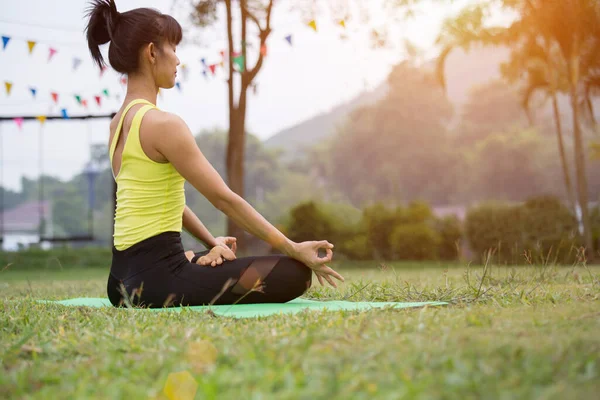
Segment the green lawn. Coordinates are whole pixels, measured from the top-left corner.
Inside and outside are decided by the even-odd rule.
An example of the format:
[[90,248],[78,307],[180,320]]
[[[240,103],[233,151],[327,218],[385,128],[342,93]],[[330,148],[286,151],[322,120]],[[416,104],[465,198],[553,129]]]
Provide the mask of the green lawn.
[[449,300],[450,306],[362,312],[323,312],[240,320],[197,312],[155,313],[133,310],[71,308],[37,303],[35,299],[59,299],[85,296],[104,297],[107,269],[71,270],[49,269],[42,273],[12,271],[9,267],[0,273],[0,398],[72,399],[76,398],[121,399],[166,399],[162,392],[170,372],[188,371],[198,384],[197,399],[440,399],[596,399],[600,388],[600,267],[563,267],[473,268],[424,264],[390,264],[382,266],[374,262],[355,265],[340,263],[334,266],[346,276],[346,283],[337,290],[312,286],[306,298],[384,301]]

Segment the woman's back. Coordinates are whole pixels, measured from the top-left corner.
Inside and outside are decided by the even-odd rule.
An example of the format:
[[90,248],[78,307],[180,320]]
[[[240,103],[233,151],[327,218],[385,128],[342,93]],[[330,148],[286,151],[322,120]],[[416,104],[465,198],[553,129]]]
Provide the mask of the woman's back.
[[[157,107],[146,100],[136,99],[128,103],[121,115],[110,144],[109,156],[117,185],[117,200],[114,231],[114,245],[117,250],[124,250],[145,239],[166,231],[182,232],[182,215],[185,205],[184,179],[169,162],[157,162],[148,156],[142,147],[140,136],[140,129],[144,115],[149,111]],[[124,120],[131,108],[139,103],[143,106],[136,110],[127,133],[123,131]],[[118,158],[120,153],[120,166],[115,169],[115,154]],[[117,145],[121,151],[116,152]]]

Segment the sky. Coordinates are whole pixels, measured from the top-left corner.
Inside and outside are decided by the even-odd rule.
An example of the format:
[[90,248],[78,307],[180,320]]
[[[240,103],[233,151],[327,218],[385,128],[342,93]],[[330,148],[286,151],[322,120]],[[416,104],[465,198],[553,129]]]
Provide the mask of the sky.
[[[371,27],[382,29],[385,16],[374,0],[372,4],[373,22],[369,27],[357,18],[346,21],[345,29],[336,22],[343,17],[320,12],[316,18],[317,32],[306,25],[310,18],[290,10],[291,0],[279,0],[274,7],[272,18],[272,33],[267,42],[268,54],[256,81],[256,93],[250,93],[247,117],[247,130],[264,140],[282,130],[349,100],[363,91],[373,89],[385,80],[392,66],[404,57],[399,41],[407,39],[421,47],[429,55],[435,55],[434,42],[443,19],[454,14],[470,1],[463,0],[447,6],[425,4],[412,20],[385,26],[398,42],[392,48],[372,50],[367,37]],[[109,114],[119,109],[126,90],[118,73],[110,69],[100,76],[98,69],[92,63],[84,36],[86,0],[63,0],[59,3],[45,0],[0,0],[0,35],[11,37],[5,49],[0,51],[0,116],[33,115],[59,115],[64,107],[70,115]],[[178,72],[181,88],[162,90],[157,102],[158,108],[180,115],[194,134],[214,128],[226,129],[228,120],[226,75],[224,69],[218,68],[215,75],[204,76],[201,58],[207,64],[218,63],[226,43],[225,24],[221,18],[213,27],[201,29],[192,27],[187,17],[187,1],[159,0],[116,0],[120,13],[138,7],[152,7],[176,17],[185,30],[184,39],[176,51],[182,63],[186,65],[186,73]],[[60,120],[41,124],[37,121],[25,121],[21,128],[12,121],[0,122],[0,156],[2,163],[0,185],[18,192],[21,188],[21,177],[36,178],[40,172],[40,155],[42,173],[66,180],[79,173],[89,159],[89,145],[95,143],[106,143],[109,132],[109,118],[87,122]],[[75,100],[75,94],[89,101],[87,110]],[[59,92],[58,105],[53,102],[50,92]],[[26,42],[31,40],[37,43],[30,54]],[[5,81],[13,83],[10,94],[5,91]],[[94,102],[94,95],[102,96],[101,107]],[[74,57],[83,61],[74,69]],[[37,89],[35,99],[30,91],[30,86]],[[284,38],[292,34],[292,46]],[[50,60],[50,48],[57,50]],[[109,98],[101,93],[108,88]],[[108,45],[101,50],[106,54]]]

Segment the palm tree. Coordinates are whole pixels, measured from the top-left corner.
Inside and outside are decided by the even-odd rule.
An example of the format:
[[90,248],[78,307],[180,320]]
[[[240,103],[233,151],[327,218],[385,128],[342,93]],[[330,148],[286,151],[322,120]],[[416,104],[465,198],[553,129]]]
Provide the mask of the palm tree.
[[510,61],[502,66],[503,75],[512,83],[518,83],[522,81],[522,77],[526,76],[522,92],[522,104],[531,122],[530,103],[535,93],[539,91],[545,92],[546,96],[551,99],[559,153],[567,196],[571,209],[575,210],[576,203],[571,180],[570,170],[566,155],[563,136],[561,119],[557,97],[558,93],[566,91],[565,66],[560,55],[556,54],[556,47],[552,48],[552,43],[546,38],[540,41],[533,35],[520,47],[512,51]]
[[[598,68],[593,67],[595,58],[591,49],[596,49],[600,28],[600,3],[596,0],[566,0],[558,1],[536,0],[498,0],[466,8],[456,19],[447,21],[437,42],[444,46],[438,59],[437,72],[441,84],[445,87],[444,76],[445,61],[452,50],[456,47],[468,48],[475,43],[486,45],[514,45],[533,38],[547,42],[556,47],[566,68],[567,90],[570,97],[573,117],[573,131],[578,200],[583,224],[584,245],[589,256],[593,257],[590,219],[588,205],[588,194],[584,147],[580,119],[580,109],[582,102],[581,90],[587,77]],[[484,26],[484,18],[491,5],[499,3],[509,10],[518,12],[519,18],[508,27],[495,27],[489,28]],[[531,81],[535,86],[539,82]],[[565,177],[569,172],[564,170]],[[585,63],[590,59],[591,64]]]

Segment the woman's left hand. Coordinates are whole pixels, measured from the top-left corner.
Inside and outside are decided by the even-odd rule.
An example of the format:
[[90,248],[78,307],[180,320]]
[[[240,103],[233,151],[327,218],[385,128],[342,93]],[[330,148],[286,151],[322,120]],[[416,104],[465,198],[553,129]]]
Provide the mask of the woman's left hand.
[[221,246],[229,249],[230,247],[234,254],[235,254],[237,247],[237,242],[236,244],[237,239],[234,237],[216,237],[215,240],[216,246]]

